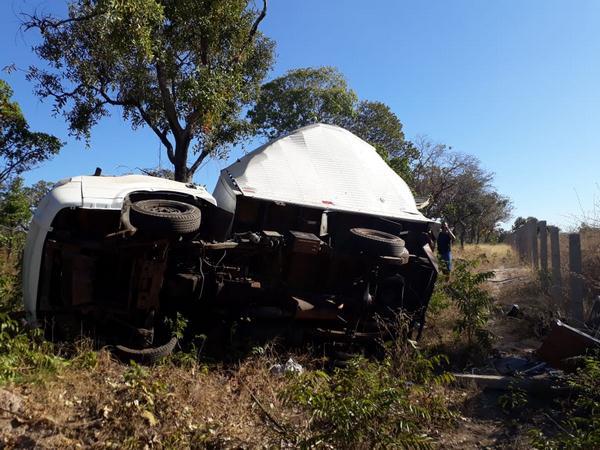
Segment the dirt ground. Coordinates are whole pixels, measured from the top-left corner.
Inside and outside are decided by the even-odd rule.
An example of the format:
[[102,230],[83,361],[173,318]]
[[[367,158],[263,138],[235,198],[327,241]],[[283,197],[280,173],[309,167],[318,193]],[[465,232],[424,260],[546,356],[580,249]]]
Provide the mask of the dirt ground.
[[[275,424],[280,420],[291,423],[297,418],[293,410],[282,408],[277,393],[283,381],[269,374],[269,366],[276,361],[268,356],[252,358],[235,368],[198,367],[193,369],[165,365],[140,374],[111,358],[108,352],[99,352],[89,363],[89,369],[69,368],[50,379],[0,388],[0,448],[135,448],[135,438],[143,436],[150,449],[154,438],[159,448],[182,448],[181,443],[193,435],[200,448],[270,448],[289,444],[280,439]],[[538,347],[553,306],[541,292],[531,270],[519,265],[507,246],[481,246],[468,248],[456,256],[482,259],[481,270],[494,270],[495,276],[486,283],[495,305],[489,327],[494,337],[492,355],[530,357]],[[458,449],[527,448],[527,432],[536,418],[515,418],[503,411],[499,404],[500,393],[482,391],[475,386],[447,388],[447,397],[457,414],[457,425],[450,429],[441,431],[435,436],[440,448]],[[423,346],[447,339],[450,318],[442,314],[427,324]],[[509,317],[505,314],[515,304],[519,305],[520,317]],[[473,372],[489,370],[489,362],[484,361],[480,366],[470,368]],[[132,442],[122,439],[131,434]],[[536,402],[544,399],[530,399]]]
[[[487,288],[494,298],[494,310],[487,327],[493,334],[493,349],[490,356],[511,356],[535,359],[535,351],[539,348],[552,316],[556,314],[556,305],[553,305],[549,297],[543,294],[535,273],[531,269],[520,264],[507,246],[483,246],[469,246],[464,252],[458,251],[458,257],[478,257],[482,259],[481,270],[494,270],[494,277],[487,282]],[[527,435],[528,430],[536,425],[538,413],[551,406],[547,399],[531,397],[527,401],[534,407],[532,413],[526,416],[513,415],[500,408],[500,398],[506,392],[482,390],[474,386],[467,388],[456,388],[451,391],[460,412],[456,429],[446,433],[440,439],[442,448],[463,449],[531,449]],[[493,373],[493,367],[484,363],[471,369],[473,373]],[[506,314],[514,305],[518,305],[520,312],[519,317],[510,317]]]

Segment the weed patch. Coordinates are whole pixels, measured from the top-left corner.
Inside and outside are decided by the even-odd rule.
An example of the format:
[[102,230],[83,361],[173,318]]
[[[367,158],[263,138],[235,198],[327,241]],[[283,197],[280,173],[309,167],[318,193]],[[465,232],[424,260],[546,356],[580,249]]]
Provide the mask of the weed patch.
[[[310,417],[299,443],[302,447],[320,446],[331,446],[335,448],[371,448],[375,447],[430,448],[434,442],[429,432],[434,428],[447,426],[454,416],[447,407],[439,387],[450,381],[451,375],[444,373],[436,374],[434,370],[440,363],[441,357],[425,358],[417,349],[404,353],[405,359],[390,354],[381,362],[372,362],[360,357],[350,361],[347,367],[328,373],[320,370],[312,371],[291,379],[281,395],[286,405],[302,408]],[[401,366],[396,363],[400,360],[404,361]]]
[[583,367],[579,368],[575,373],[569,376],[568,384],[572,391],[572,395],[560,403],[560,412],[564,419],[559,422],[547,415],[546,417],[552,419],[547,428],[549,430],[554,430],[554,433],[548,433],[538,428],[531,430],[532,443],[535,448],[546,449],[585,449],[600,448],[600,357],[597,355],[593,357],[587,357],[583,359]]
[[43,338],[43,334],[40,329],[26,330],[15,320],[11,318],[5,313],[0,313],[0,383],[5,384],[9,382],[32,381],[48,373],[54,373],[67,364],[66,360],[55,354],[54,346]]

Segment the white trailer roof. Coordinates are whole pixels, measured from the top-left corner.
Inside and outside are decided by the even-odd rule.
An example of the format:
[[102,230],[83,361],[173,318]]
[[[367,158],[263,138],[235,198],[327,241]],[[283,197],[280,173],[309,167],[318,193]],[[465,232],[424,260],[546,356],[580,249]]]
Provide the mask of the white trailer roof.
[[231,212],[235,211],[235,196],[240,195],[325,209],[357,212],[414,221],[428,221],[417,209],[414,198],[408,186],[386,163],[377,153],[375,148],[343,128],[324,124],[315,124],[297,130],[288,135],[269,142],[241,158],[223,170],[213,194],[219,206]]

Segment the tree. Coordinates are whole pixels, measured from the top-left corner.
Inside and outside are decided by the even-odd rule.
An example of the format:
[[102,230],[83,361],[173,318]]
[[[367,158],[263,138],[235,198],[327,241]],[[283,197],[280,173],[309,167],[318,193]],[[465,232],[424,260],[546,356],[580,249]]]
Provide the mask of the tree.
[[[178,181],[189,181],[205,158],[226,155],[229,144],[235,144],[249,135],[252,129],[241,113],[257,99],[261,83],[272,63],[274,43],[257,29],[266,15],[267,1],[263,0],[260,11],[253,7],[254,2],[246,0],[70,0],[67,18],[37,14],[25,16],[24,28],[40,30],[42,41],[33,50],[48,63],[49,68],[31,67],[27,76],[36,83],[36,93],[43,98],[53,98],[55,111],[66,117],[71,135],[89,140],[91,130],[98,121],[118,107],[134,129],[145,125],[155,133],[165,147]],[[194,156],[188,165],[190,153]]]
[[341,124],[365,141],[373,145],[394,171],[410,184],[412,180],[412,173],[409,165],[418,157],[419,153],[413,143],[405,139],[402,123],[393,111],[384,103],[375,101],[360,101],[353,115],[349,117],[347,122]]
[[417,193],[429,195],[431,200],[424,212],[427,216],[445,219],[455,231],[462,245],[467,241],[479,243],[481,239],[489,240],[497,231],[497,224],[509,219],[512,208],[510,200],[497,192],[492,184],[494,177],[492,173],[483,169],[477,158],[456,152],[447,146],[433,143],[427,139],[420,137],[416,142],[419,149],[419,158],[413,166],[413,188]]
[[260,134],[272,139],[291,132],[303,126],[315,123],[324,123],[338,125],[354,114],[354,107],[357,100],[356,94],[349,88],[343,75],[336,69],[332,67],[321,67],[319,68],[302,68],[289,71],[284,75],[273,80],[263,85],[258,102],[248,115]]
[[51,190],[55,183],[43,180],[41,180],[30,186],[24,188],[24,192],[27,197],[29,204],[31,210],[33,211],[37,206],[44,196]]
[[24,226],[28,223],[32,216],[29,199],[23,186],[23,179],[20,177],[15,177],[7,187],[0,192],[0,224],[6,227],[13,228],[20,226]]
[[537,222],[537,218],[530,216],[526,218],[520,216],[515,219],[515,220],[512,226],[512,231],[516,231],[519,228],[525,225],[528,221],[532,220],[536,220]]
[[39,132],[32,132],[18,104],[11,99],[13,92],[9,85],[0,79],[0,187],[14,177],[32,168],[39,163],[48,159],[58,153],[62,145],[57,138],[48,134]]
[[155,177],[168,179],[170,180],[174,180],[174,173],[172,170],[164,168],[156,167],[157,168],[152,168],[140,169],[140,171],[146,175]]
[[260,134],[270,139],[289,133],[303,126],[319,122],[340,126],[347,129],[375,147],[379,153],[395,171],[408,180],[410,173],[408,169],[411,161],[417,156],[417,149],[405,138],[399,118],[383,102],[365,101],[358,102],[357,96],[349,87],[344,77],[337,69],[329,67],[295,69],[263,85],[258,102],[248,115]]

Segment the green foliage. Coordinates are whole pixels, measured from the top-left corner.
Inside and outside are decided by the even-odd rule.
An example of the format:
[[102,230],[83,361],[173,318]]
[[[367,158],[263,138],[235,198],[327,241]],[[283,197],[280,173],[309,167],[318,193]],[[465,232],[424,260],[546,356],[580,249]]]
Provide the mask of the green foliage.
[[484,328],[488,321],[493,299],[481,285],[494,276],[494,272],[474,272],[478,262],[457,259],[454,264],[454,268],[449,282],[445,285],[445,290],[450,299],[456,304],[459,312],[459,317],[455,327],[455,332],[461,336],[465,336],[469,347],[476,343],[485,347],[490,346],[490,333]]
[[318,68],[302,68],[289,71],[284,75],[273,80],[263,85],[257,105],[249,113],[249,117],[260,133],[269,138],[275,138],[307,125],[320,122],[331,124],[339,124],[354,114],[354,107],[357,100],[356,94],[348,87],[345,79],[339,71],[332,67],[322,67]]
[[447,383],[451,377],[447,374],[435,375],[434,370],[441,358],[425,358],[416,350],[409,355],[405,354],[403,358],[387,357],[383,362],[371,362],[361,358],[350,361],[347,367],[336,370],[330,374],[320,371],[310,371],[291,379],[281,395],[285,403],[303,408],[309,412],[312,418],[308,425],[308,435],[301,440],[301,447],[322,446],[337,448],[371,448],[375,447],[394,448],[430,448],[434,442],[427,432],[435,425],[442,425],[453,417],[446,408],[443,398],[436,394],[435,385]]
[[26,191],[23,185],[23,179],[19,177],[14,177],[7,188],[0,191],[0,225],[10,228],[21,226],[25,226],[30,220],[32,215],[30,207],[30,201]]
[[184,333],[188,325],[189,321],[185,316],[178,312],[174,318],[165,317],[164,320],[165,325],[171,334],[171,335],[176,337],[180,340],[183,339]]
[[446,277],[442,272],[440,274],[434,288],[427,310],[428,315],[434,317],[442,311],[449,307],[452,303],[452,300],[449,298],[445,288],[448,281]]
[[[134,415],[144,419],[150,427],[158,424],[161,411],[161,403],[165,401],[165,397],[168,391],[167,386],[164,382],[154,379],[148,371],[148,370],[132,361],[128,369],[123,376],[125,383],[125,390],[122,394],[124,412],[133,409]],[[119,417],[119,413],[115,416]]]
[[[33,50],[47,64],[29,69],[28,78],[36,82],[38,96],[54,98],[55,110],[65,116],[72,134],[80,138],[89,139],[91,129],[100,120],[112,112],[112,107],[120,107],[124,120],[129,120],[133,128],[148,126],[157,136],[166,149],[168,158],[175,167],[175,179],[188,181],[207,156],[225,156],[231,145],[248,136],[252,129],[241,113],[257,99],[261,82],[272,64],[274,43],[257,30],[266,13],[266,1],[262,10],[256,10],[250,0],[81,0],[69,0],[67,17],[33,15],[26,20],[24,28],[40,30],[42,40]],[[191,149],[196,155],[189,166],[187,160]]]
[[66,365],[66,361],[54,353],[53,345],[44,339],[42,331],[38,329],[26,330],[15,320],[5,313],[0,313],[0,383],[20,381],[26,381],[38,378],[43,374],[55,372]]
[[145,175],[173,180],[175,179],[175,175],[172,169],[161,168],[157,167],[158,168],[153,168],[141,169],[142,173],[146,174]]
[[37,207],[39,203],[46,194],[51,190],[55,183],[43,180],[39,180],[39,181],[32,185],[24,188],[25,195],[27,196],[30,209],[34,211]]
[[387,105],[381,102],[371,101],[360,101],[353,115],[342,125],[367,142],[374,146],[392,169],[397,173],[408,183],[412,183],[412,176],[411,165],[420,154],[413,143],[405,139],[402,124],[399,119]]
[[0,186],[10,179],[46,160],[58,153],[62,145],[57,138],[46,133],[32,132],[18,104],[11,99],[13,91],[5,81],[0,80]]
[[511,229],[513,231],[515,231],[523,226],[527,224],[527,222],[533,220],[537,221],[537,218],[530,216],[526,218],[520,216],[515,219]]
[[546,449],[589,449],[600,448],[600,357],[596,356],[584,358],[584,366],[568,377],[568,383],[573,392],[571,396],[562,402],[562,414],[565,418],[558,426],[554,419],[547,425],[555,432],[550,435],[537,428],[531,431],[532,444],[535,448]]
[[498,403],[504,412],[512,415],[520,413],[526,406],[528,404],[528,400],[527,393],[521,389],[517,388],[514,386],[509,386],[509,390],[498,398]]
[[400,175],[408,182],[411,178],[410,165],[418,155],[418,151],[413,144],[405,139],[402,123],[389,107],[382,102],[366,101],[358,101],[356,94],[348,86],[344,77],[337,69],[329,67],[295,69],[263,85],[258,103],[248,114],[260,134],[272,139],[293,131],[301,127],[319,122],[340,126],[349,130],[375,147],[382,158]]
[[21,309],[21,257],[26,237],[24,232],[4,229],[0,229],[0,312],[13,312]]
[[20,272],[13,271],[10,267],[7,271],[3,266],[0,270],[0,311],[5,312],[11,312],[22,308],[21,297],[21,279]]
[[426,138],[416,138],[415,143],[418,150],[417,158],[411,165],[410,187],[419,195],[429,197],[431,203],[423,209],[426,216],[433,217],[443,217],[451,227],[461,243],[487,241],[498,233],[498,223],[509,219],[512,207],[509,199],[498,192],[493,185],[494,174],[481,166],[481,162],[475,157],[454,151],[451,147],[441,144],[434,144]]

